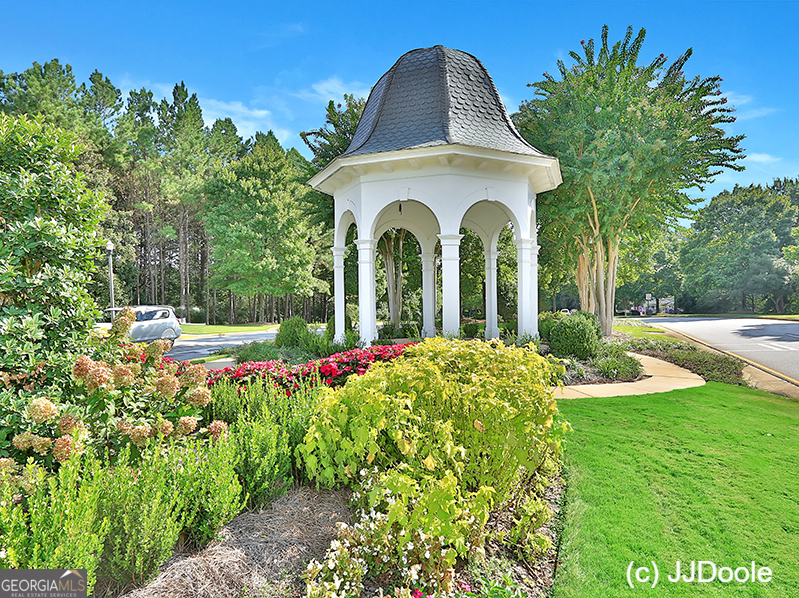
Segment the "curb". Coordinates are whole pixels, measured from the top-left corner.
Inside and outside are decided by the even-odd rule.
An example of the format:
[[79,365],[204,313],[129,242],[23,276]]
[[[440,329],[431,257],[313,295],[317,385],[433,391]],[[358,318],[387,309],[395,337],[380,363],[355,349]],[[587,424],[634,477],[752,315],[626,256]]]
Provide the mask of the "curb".
[[[789,383],[799,387],[799,381],[791,377],[744,357],[730,351],[719,349],[702,340],[696,338],[684,332],[673,329],[659,323],[653,323],[652,326],[658,326],[676,334],[682,335],[687,338],[692,342],[709,348],[720,353],[733,357],[742,361],[749,365]],[[764,319],[780,319],[778,318],[761,318]]]

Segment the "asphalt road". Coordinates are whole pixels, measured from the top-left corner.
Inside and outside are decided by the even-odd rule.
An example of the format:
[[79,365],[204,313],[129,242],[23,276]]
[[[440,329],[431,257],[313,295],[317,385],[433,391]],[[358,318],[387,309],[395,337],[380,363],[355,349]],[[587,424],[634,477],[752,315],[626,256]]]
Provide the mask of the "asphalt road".
[[795,380],[799,380],[799,322],[748,318],[712,318],[692,317],[666,318],[652,317],[644,319],[645,322],[652,322],[687,334],[708,344],[717,349],[729,352],[776,371]]
[[185,361],[208,356],[224,348],[245,344],[257,341],[274,340],[277,332],[247,332],[245,333],[232,333],[208,335],[197,335],[189,338],[181,337],[176,340],[171,351],[166,354],[172,358]]

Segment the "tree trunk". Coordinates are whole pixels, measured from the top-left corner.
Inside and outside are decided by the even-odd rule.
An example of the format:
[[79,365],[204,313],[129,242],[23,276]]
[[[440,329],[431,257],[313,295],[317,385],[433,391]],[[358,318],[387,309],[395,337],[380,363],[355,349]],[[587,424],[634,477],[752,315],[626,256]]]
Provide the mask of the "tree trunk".
[[207,325],[209,321],[208,310],[209,312],[209,298],[207,274],[208,274],[208,238],[205,234],[201,234],[201,249],[200,278],[200,282],[199,282],[201,297],[204,296],[205,310],[205,324]]
[[590,231],[575,238],[580,251],[577,261],[576,276],[582,310],[597,314],[604,335],[609,336],[612,332],[619,253],[619,247],[622,233],[625,229],[628,218],[638,204],[640,198],[635,201],[620,225],[607,231],[602,230],[600,225],[599,210],[590,185],[587,190],[593,206],[593,214],[588,216]]
[[403,266],[403,253],[404,239],[407,232],[404,228],[396,231],[387,231],[380,240],[378,244],[378,250],[384,262],[387,279],[387,291],[390,323],[396,326],[400,325],[402,310]]
[[229,290],[229,324],[233,325],[236,324],[235,296],[233,292]]
[[184,216],[184,250],[185,290],[186,322],[191,323],[191,307],[190,286],[190,282],[189,235],[189,217],[188,210],[186,210]]
[[580,243],[582,251],[578,256],[576,272],[575,272],[580,299],[581,309],[596,315],[600,323],[604,336],[609,336],[612,332],[615,302],[615,292],[617,274],[620,238],[616,236],[605,238],[598,236],[591,240],[581,239]]

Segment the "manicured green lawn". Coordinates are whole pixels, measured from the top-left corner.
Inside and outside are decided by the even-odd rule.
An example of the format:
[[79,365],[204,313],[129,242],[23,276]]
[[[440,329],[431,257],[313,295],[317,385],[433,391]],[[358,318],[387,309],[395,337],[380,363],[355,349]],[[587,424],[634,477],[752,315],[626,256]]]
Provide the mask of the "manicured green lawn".
[[650,326],[631,326],[619,324],[614,324],[613,329],[616,331],[625,333],[635,338],[639,338],[652,337],[653,334],[663,335],[666,333],[663,329]]
[[193,324],[181,324],[182,333],[185,335],[200,335],[230,333],[250,332],[277,331],[280,325],[274,324],[263,324],[259,325],[255,324],[239,325],[215,325]]
[[[554,590],[554,597],[602,598],[637,595],[654,597],[707,596],[786,597],[799,596],[799,402],[751,389],[710,382],[702,387],[651,395],[597,399],[561,400],[558,406],[575,429],[565,450],[568,484],[560,564]],[[768,566],[774,572],[771,583],[669,583],[676,561],[711,561],[720,567]],[[635,591],[627,585],[627,567],[632,560],[637,568],[655,562],[660,569],[660,581],[655,589],[637,582]]]

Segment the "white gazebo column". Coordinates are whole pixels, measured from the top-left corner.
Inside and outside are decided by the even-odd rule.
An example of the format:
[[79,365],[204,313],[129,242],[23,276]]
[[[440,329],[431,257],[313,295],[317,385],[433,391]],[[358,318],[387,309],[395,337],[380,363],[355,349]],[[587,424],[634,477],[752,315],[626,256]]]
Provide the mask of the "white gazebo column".
[[531,308],[533,287],[531,253],[533,242],[531,239],[516,239],[517,255],[517,281],[518,295],[517,304],[518,332],[519,336],[526,334],[533,335],[536,333],[537,327],[533,317]]
[[339,343],[343,343],[345,336],[345,305],[344,262],[345,248],[341,247],[333,247],[332,251],[334,259],[334,305],[335,309],[334,314],[335,333],[334,342]]
[[534,240],[531,250],[531,276],[532,280],[531,297],[531,311],[533,322],[533,335],[538,335],[538,315],[539,311],[538,298],[538,259],[540,247]]
[[422,261],[422,277],[423,307],[422,311],[423,319],[423,324],[422,337],[434,337],[436,334],[435,319],[435,300],[436,288],[434,274],[435,274],[434,267],[435,254],[431,253],[423,253],[421,257]]
[[442,328],[444,336],[457,336],[460,331],[460,300],[459,245],[463,235],[457,234],[438,235],[441,244],[442,256]]
[[497,263],[498,251],[493,251],[484,251],[485,261],[486,309],[486,318],[485,339],[499,338],[498,319],[497,286]]
[[375,276],[375,253],[376,241],[372,239],[359,239],[355,241],[358,248],[358,258],[359,268],[358,272],[359,284],[359,332],[361,340],[369,344],[377,338],[376,315]]

